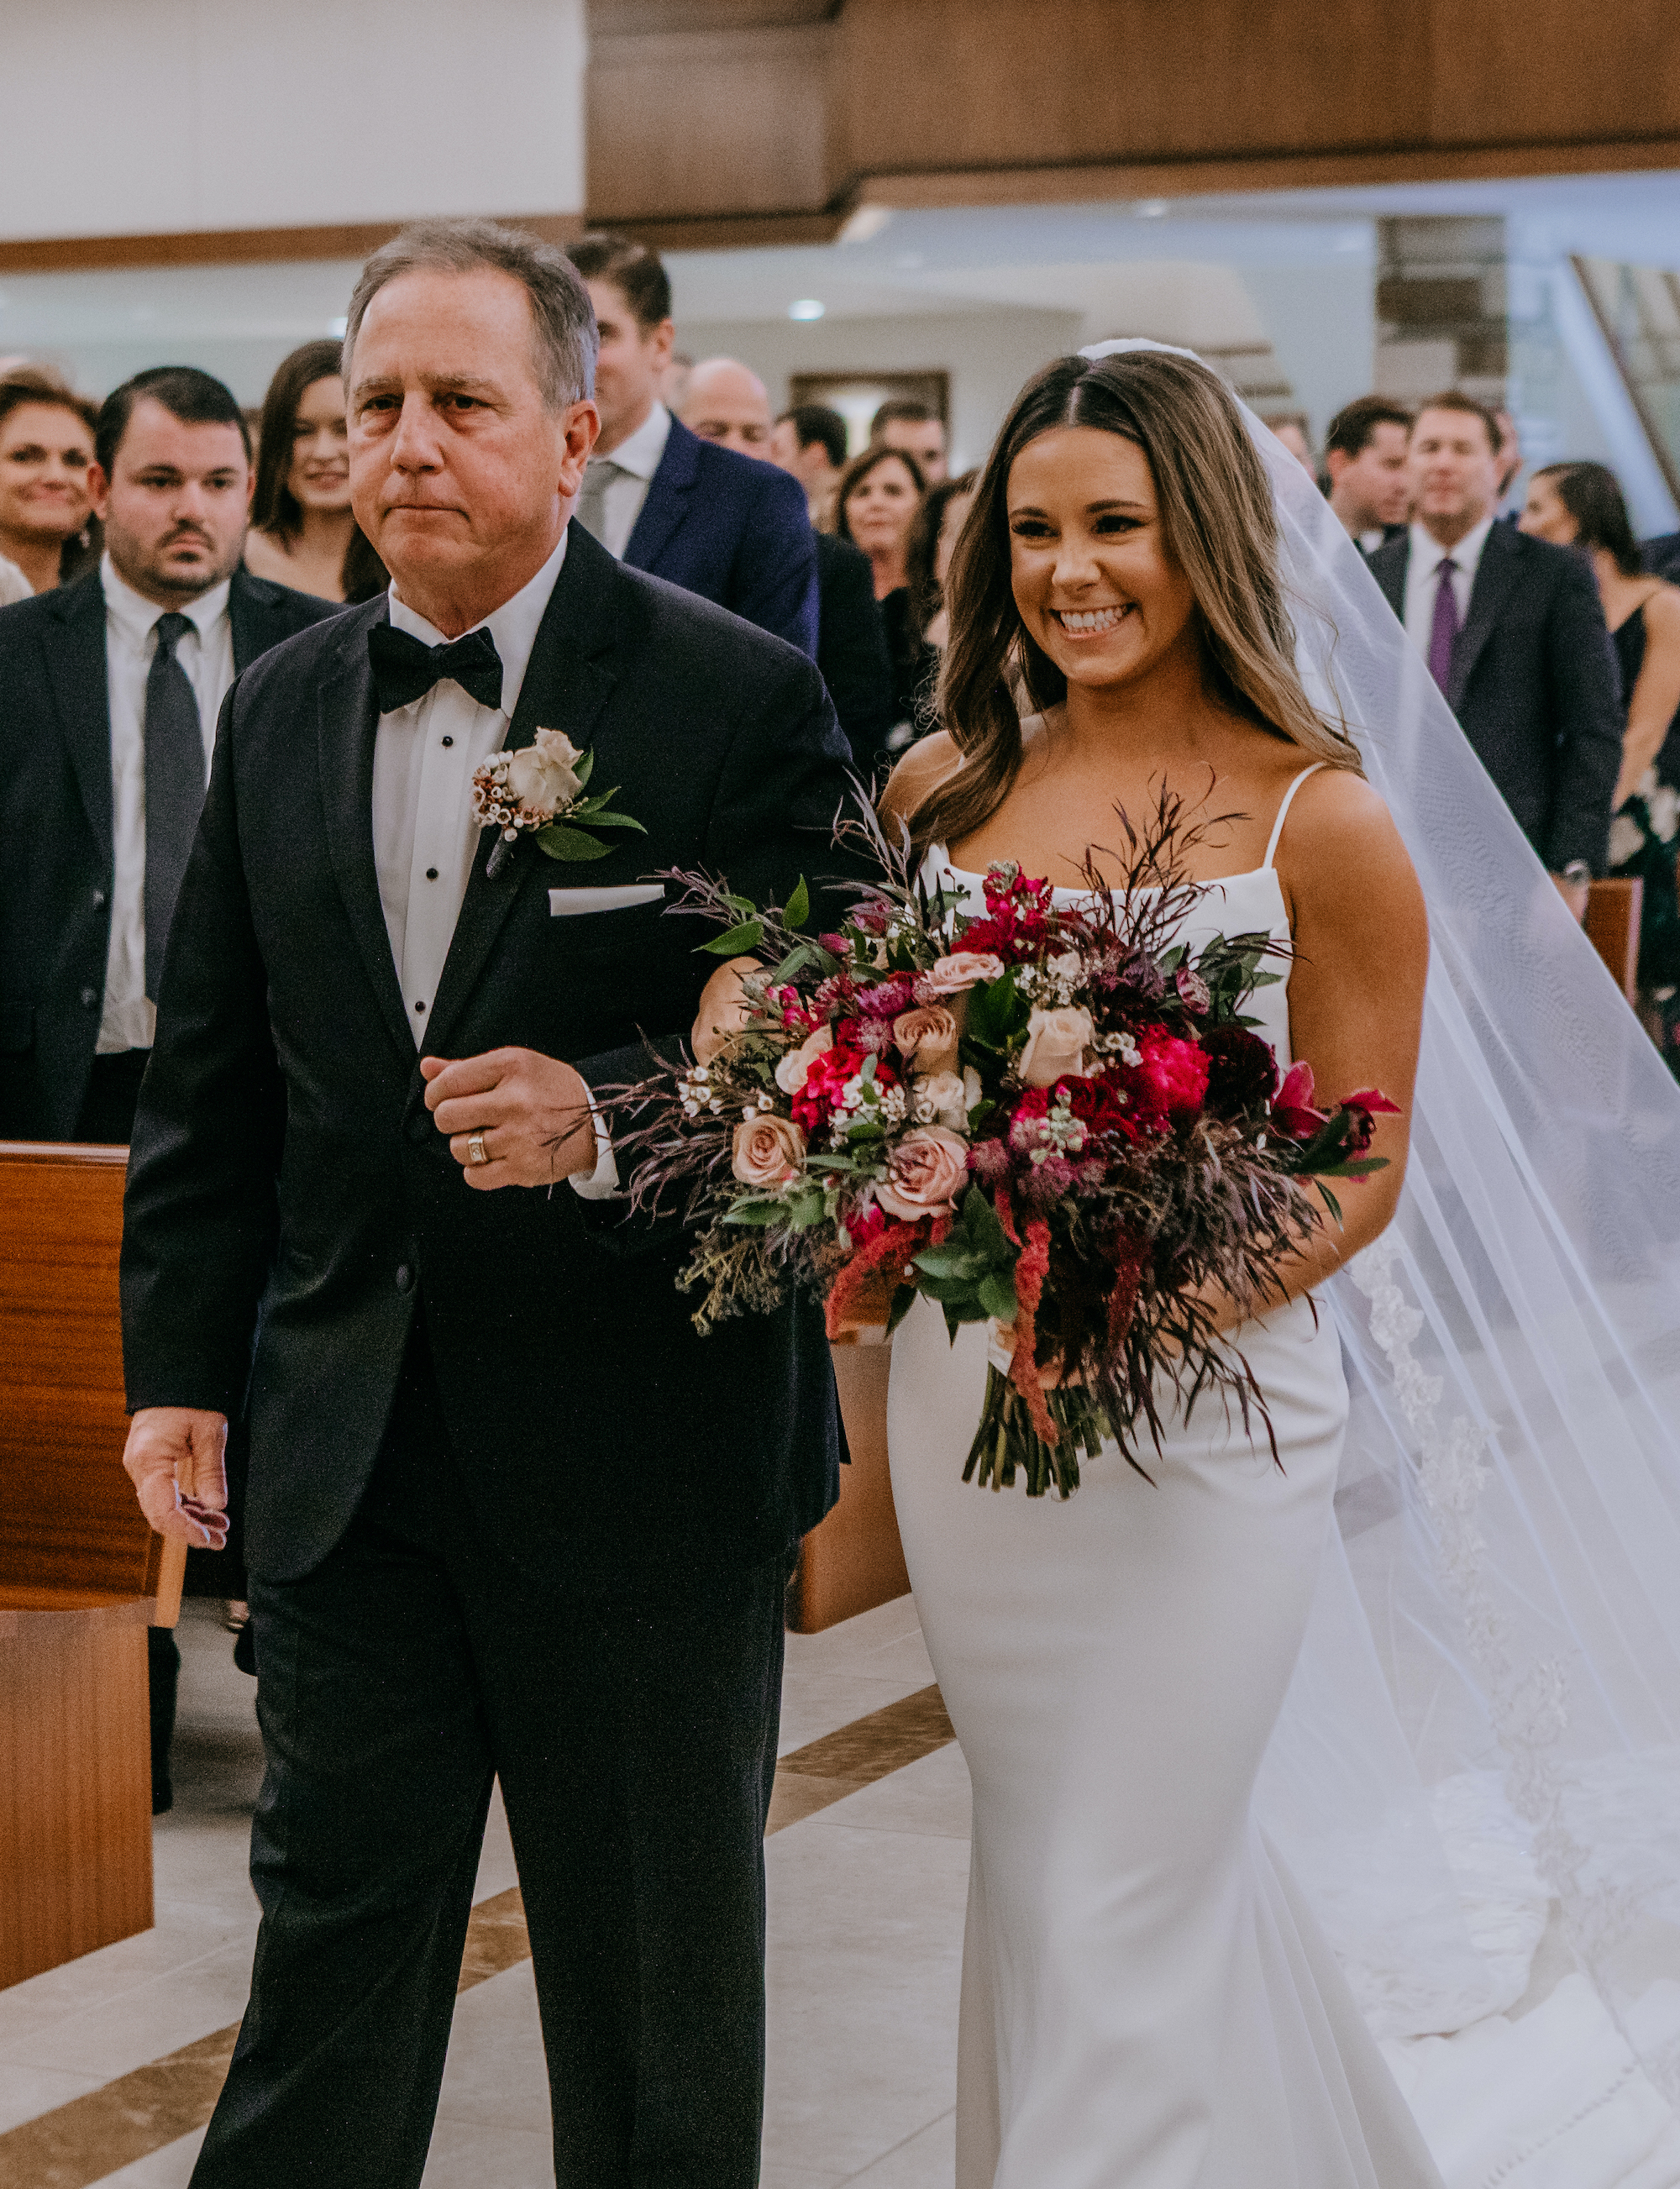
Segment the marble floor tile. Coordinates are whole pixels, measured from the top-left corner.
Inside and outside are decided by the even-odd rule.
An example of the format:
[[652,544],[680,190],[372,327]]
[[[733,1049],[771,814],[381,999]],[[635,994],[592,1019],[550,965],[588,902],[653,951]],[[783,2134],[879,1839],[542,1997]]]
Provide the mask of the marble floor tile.
[[0,2062],[0,2132],[54,2109],[100,2085],[105,2078],[51,2067],[17,2066]]
[[8,2064],[56,2067],[108,2079],[123,2074],[241,2018],[248,1995],[252,1959],[250,1941],[240,1937],[200,1958],[59,2016],[27,2035],[13,2029],[0,2044],[0,2058]]
[[950,2110],[849,2179],[845,2189],[951,2189],[955,2167],[954,2110]]
[[[140,2159],[133,2162],[99,2179],[96,2189],[186,2189],[206,2132],[200,2128]],[[546,2189],[552,2189],[552,2179]]]
[[812,1819],[812,1830],[836,1826],[883,1831],[930,1834],[967,1843],[970,1836],[972,1788],[962,1751],[954,1740],[842,1800]]
[[812,1820],[784,1832],[766,1845],[769,1909],[767,2094],[765,2147],[766,2164],[850,2177],[929,2124],[953,2102],[959,1962],[969,1861],[965,1843],[930,1834],[891,1835]]
[[461,1994],[457,2000],[438,2112],[439,2124],[448,2121],[454,2129],[505,2128],[549,2140],[552,2134],[548,2089],[532,1967],[528,1960]]
[[546,2118],[540,2130],[445,2120],[440,2116],[434,2133],[421,2189],[554,2189],[552,2131]]

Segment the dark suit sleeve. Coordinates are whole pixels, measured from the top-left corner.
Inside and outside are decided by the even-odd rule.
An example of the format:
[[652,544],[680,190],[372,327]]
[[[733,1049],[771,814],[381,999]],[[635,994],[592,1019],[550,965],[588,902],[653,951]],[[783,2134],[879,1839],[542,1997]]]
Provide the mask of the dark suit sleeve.
[[819,547],[819,568],[823,569],[817,662],[861,776],[867,781],[885,755],[885,738],[897,721],[895,682],[884,622],[874,594],[871,567],[864,555],[837,540],[825,557]]
[[1545,625],[1546,670],[1552,693],[1558,741],[1556,789],[1547,826],[1545,857],[1549,870],[1559,874],[1570,861],[1585,860],[1597,875],[1606,868],[1611,800],[1621,761],[1624,721],[1617,664],[1592,571],[1584,561],[1566,563],[1559,571],[1557,591]]
[[817,648],[819,621],[816,547],[803,489],[793,477],[766,463],[759,467],[761,473],[731,570],[727,597],[721,603],[738,615],[792,644],[814,661]]
[[277,1184],[285,1121],[285,1091],[267,1015],[267,978],[253,927],[238,839],[230,725],[240,690],[237,682],[223,706],[204,812],[179,895],[161,982],[157,1035],[134,1123],[127,1185],[121,1279],[126,1381],[130,1409],[170,1404],[236,1413],[249,1368],[257,1312],[277,1240]]
[[[785,902],[801,875],[809,882],[813,908],[807,930],[815,934],[833,925],[856,893],[847,884],[871,880],[879,871],[857,848],[834,843],[834,823],[846,812],[858,812],[857,791],[849,776],[850,756],[821,678],[810,665],[789,663],[763,704],[744,721],[732,744],[709,816],[702,864],[756,903]],[[676,1215],[627,1222],[623,1201],[580,1201],[585,1224],[616,1253],[637,1253],[674,1243],[683,1228]],[[641,1044],[575,1061],[575,1067],[592,1089],[640,1081],[651,1069],[646,1046]],[[652,1044],[666,1062],[675,1064],[692,1027],[648,1031]],[[717,959],[697,959],[695,1000]]]

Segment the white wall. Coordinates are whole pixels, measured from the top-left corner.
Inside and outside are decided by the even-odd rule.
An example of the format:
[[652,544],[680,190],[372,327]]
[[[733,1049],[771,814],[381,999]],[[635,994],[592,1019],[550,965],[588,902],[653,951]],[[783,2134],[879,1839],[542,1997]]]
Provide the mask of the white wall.
[[3,9],[6,121],[0,135],[0,235],[6,239],[310,225],[438,214],[572,212],[583,206],[584,0],[14,0]]
[[787,407],[789,376],[796,372],[857,372],[942,370],[951,373],[950,443],[953,471],[983,462],[1001,421],[1027,379],[1050,359],[1078,347],[1082,338],[1080,316],[1074,313],[1010,310],[988,307],[985,310],[887,317],[829,318],[815,322],[678,320],[677,345],[697,359],[720,354],[740,359],[765,379],[774,409]]

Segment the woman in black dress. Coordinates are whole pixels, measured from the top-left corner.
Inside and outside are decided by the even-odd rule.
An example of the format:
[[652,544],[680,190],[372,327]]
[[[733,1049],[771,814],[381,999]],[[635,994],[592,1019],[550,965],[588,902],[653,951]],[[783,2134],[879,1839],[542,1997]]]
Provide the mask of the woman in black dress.
[[1680,853],[1680,589],[1644,571],[1624,499],[1614,472],[1597,462],[1578,461],[1547,466],[1532,475],[1519,529],[1558,545],[1575,546],[1591,561],[1621,668],[1626,718],[1621,769],[1614,795],[1610,852],[1613,873],[1643,880],[1639,981],[1647,1020],[1677,1078],[1680,1071],[1680,897],[1677,896],[1677,853]]
[[907,557],[908,536],[926,493],[923,475],[914,456],[879,444],[857,457],[843,473],[835,495],[835,531],[869,556],[894,672],[897,723],[901,743],[902,726],[914,721],[917,693],[925,673],[922,636],[912,608]]

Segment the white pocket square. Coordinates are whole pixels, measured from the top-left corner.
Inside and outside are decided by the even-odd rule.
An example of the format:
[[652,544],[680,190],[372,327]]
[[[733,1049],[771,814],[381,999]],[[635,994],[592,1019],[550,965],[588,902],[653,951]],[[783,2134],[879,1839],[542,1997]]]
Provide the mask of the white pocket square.
[[551,916],[561,917],[604,913],[657,902],[664,897],[664,885],[655,882],[611,886],[557,888],[549,891]]

